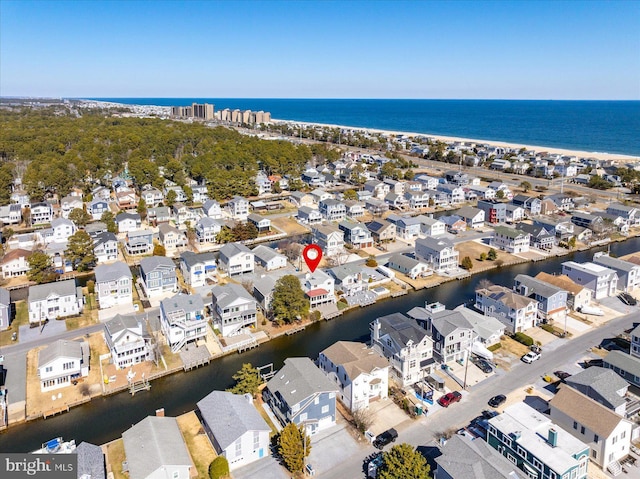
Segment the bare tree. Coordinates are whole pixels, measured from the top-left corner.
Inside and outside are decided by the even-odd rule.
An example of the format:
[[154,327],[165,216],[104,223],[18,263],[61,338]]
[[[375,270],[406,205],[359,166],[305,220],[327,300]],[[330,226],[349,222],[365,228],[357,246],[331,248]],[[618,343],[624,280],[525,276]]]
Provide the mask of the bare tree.
[[362,433],[369,429],[373,423],[374,418],[374,414],[370,409],[364,408],[359,408],[352,411],[352,416],[355,427]]
[[482,278],[478,283],[477,289],[487,289],[492,286],[494,285],[491,281],[485,278]]

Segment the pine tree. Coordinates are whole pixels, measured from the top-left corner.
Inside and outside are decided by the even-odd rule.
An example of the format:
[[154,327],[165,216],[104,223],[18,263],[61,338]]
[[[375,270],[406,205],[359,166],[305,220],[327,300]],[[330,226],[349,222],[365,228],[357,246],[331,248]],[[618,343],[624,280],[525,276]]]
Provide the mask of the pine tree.
[[57,275],[53,269],[52,260],[47,254],[42,251],[36,250],[26,258],[29,265],[29,270],[27,274],[28,279],[39,284],[55,281]]
[[383,453],[383,461],[378,473],[378,479],[430,479],[430,468],[424,456],[417,451],[409,444],[403,443],[392,447],[389,451]]
[[237,382],[234,387],[227,390],[230,392],[236,394],[251,394],[255,397],[259,390],[260,385],[264,382],[258,369],[252,367],[251,363],[244,363],[239,371],[231,377]]
[[497,256],[497,253],[495,249],[491,248],[490,249],[488,252],[487,257],[488,260],[492,261],[496,260]]
[[278,438],[278,453],[284,462],[287,469],[291,472],[298,472],[303,470],[305,459],[311,452],[311,443],[310,439],[307,435],[303,425],[299,426],[293,423],[289,423],[281,432]]
[[110,211],[105,211],[101,216],[101,217],[100,221],[106,224],[107,228],[107,231],[113,233],[117,233],[117,223],[116,225],[114,214]]
[[473,263],[470,257],[469,256],[465,256],[462,261],[461,263],[461,267],[466,270],[471,270],[473,267]]
[[274,317],[279,321],[290,323],[299,318],[307,316],[309,311],[309,303],[301,287],[299,279],[292,275],[285,275],[277,281],[274,288],[271,306]]
[[73,221],[78,227],[83,227],[91,221],[91,216],[88,212],[81,208],[74,208],[69,214],[69,220]]
[[66,251],[65,252],[66,259],[68,259],[76,270],[82,272],[87,271],[93,267],[97,260],[94,251],[93,239],[83,230],[78,230],[76,233],[69,237]]

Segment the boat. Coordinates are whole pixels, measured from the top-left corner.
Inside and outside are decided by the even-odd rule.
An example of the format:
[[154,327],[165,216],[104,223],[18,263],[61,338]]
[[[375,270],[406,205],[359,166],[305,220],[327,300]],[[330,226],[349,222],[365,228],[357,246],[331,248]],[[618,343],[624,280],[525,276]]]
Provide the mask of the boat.
[[584,306],[578,311],[584,314],[592,315],[597,316],[603,316],[604,312],[599,308],[591,306]]
[[63,437],[59,437],[48,441],[42,444],[42,448],[32,452],[32,454],[68,454],[75,453],[76,447],[75,440],[65,442],[62,438]]

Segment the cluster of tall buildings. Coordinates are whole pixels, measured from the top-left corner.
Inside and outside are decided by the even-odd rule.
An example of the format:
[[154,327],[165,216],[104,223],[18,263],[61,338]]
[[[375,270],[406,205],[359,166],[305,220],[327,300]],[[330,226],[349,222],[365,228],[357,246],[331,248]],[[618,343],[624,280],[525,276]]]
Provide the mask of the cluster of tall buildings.
[[175,117],[184,118],[193,118],[205,120],[217,120],[224,122],[243,124],[256,124],[271,122],[271,112],[244,110],[235,109],[233,110],[227,108],[216,112],[213,104],[206,103],[202,104],[193,103],[191,106],[175,106],[171,108],[171,115]]

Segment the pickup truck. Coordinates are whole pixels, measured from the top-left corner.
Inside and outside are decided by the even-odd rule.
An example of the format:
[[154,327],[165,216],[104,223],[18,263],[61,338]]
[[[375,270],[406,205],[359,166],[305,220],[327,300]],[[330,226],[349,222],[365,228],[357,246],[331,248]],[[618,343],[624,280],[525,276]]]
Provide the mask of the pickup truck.
[[462,397],[461,393],[457,391],[455,391],[446,394],[439,399],[438,402],[442,407],[448,407],[449,405],[460,401]]
[[397,430],[390,428],[377,436],[373,443],[374,447],[378,449],[382,449],[388,444],[395,441],[398,436]]

